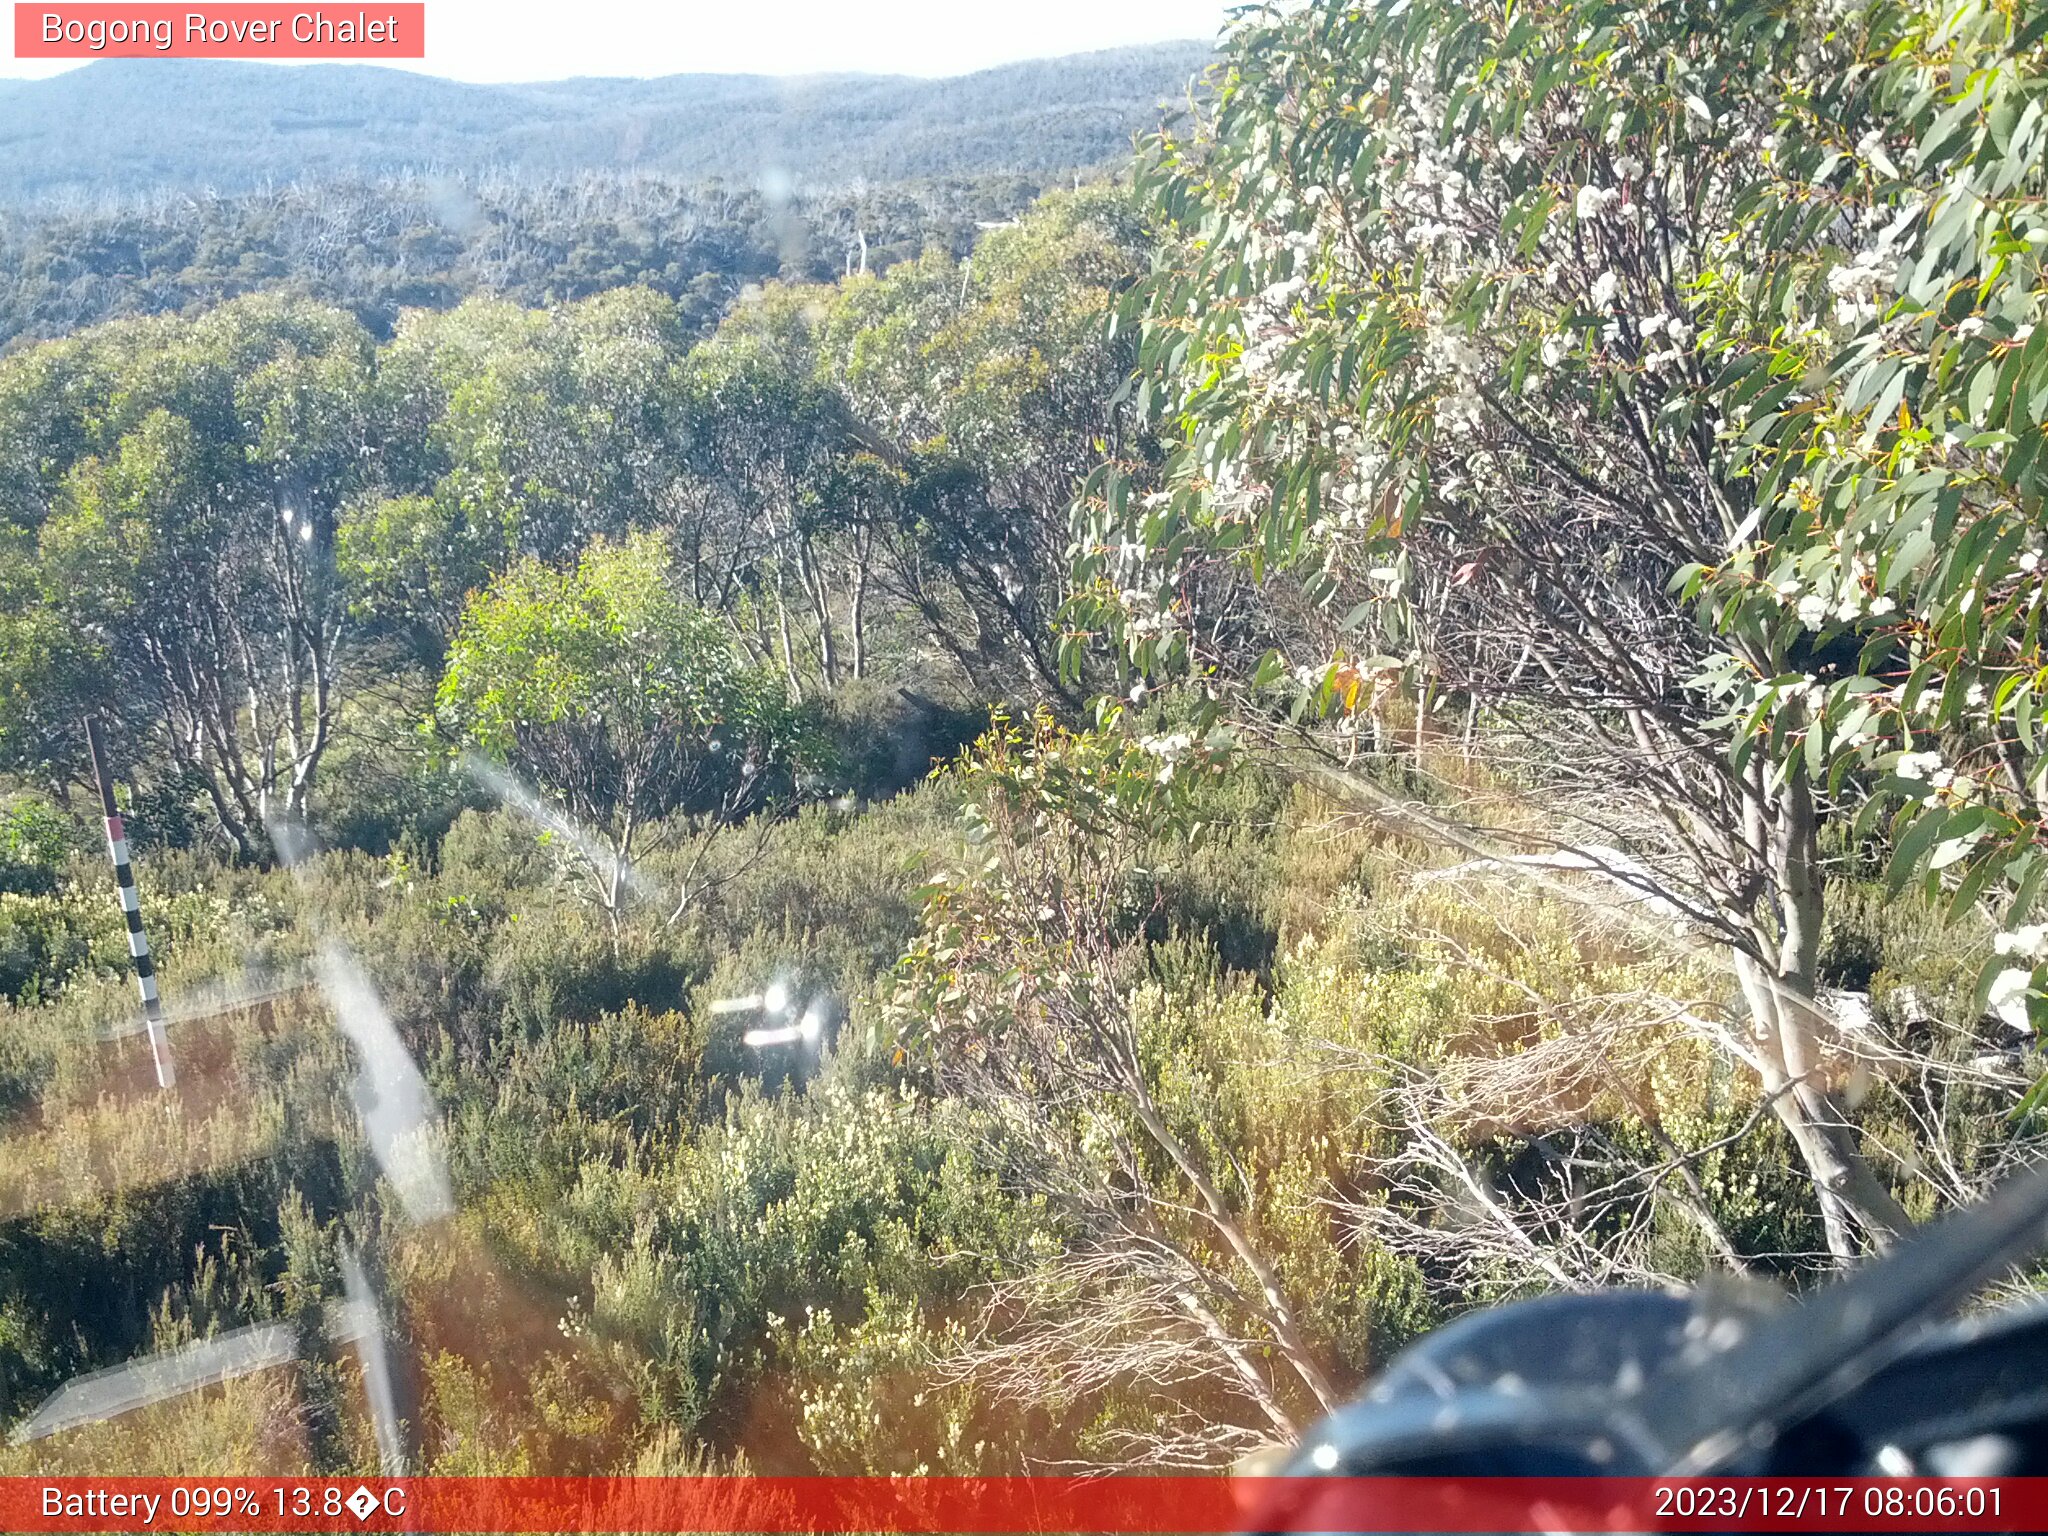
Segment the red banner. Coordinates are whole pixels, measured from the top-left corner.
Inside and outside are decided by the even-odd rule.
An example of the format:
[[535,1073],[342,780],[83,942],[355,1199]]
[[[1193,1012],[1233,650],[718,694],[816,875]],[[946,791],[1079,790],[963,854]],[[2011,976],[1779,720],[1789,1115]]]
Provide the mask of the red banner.
[[257,59],[417,59],[425,57],[425,4],[376,3],[363,7],[246,3],[223,3],[182,6],[165,4],[17,3],[14,8],[14,53],[19,58],[124,58],[203,57]]
[[1246,1532],[1926,1532],[2048,1530],[2048,1479],[1766,1479],[1266,1478],[1133,1476],[1104,1478],[812,1478],[0,1479],[0,1528],[13,1532],[397,1532],[955,1533],[984,1536],[1043,1531],[1138,1536]]

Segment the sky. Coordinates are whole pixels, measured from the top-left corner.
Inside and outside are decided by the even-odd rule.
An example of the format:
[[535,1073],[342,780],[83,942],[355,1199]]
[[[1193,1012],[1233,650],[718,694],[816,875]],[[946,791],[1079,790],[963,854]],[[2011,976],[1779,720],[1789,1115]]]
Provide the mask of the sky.
[[[427,0],[427,59],[404,67],[473,82],[534,81],[584,75],[647,76],[697,72],[787,74],[845,71],[944,76],[1015,61],[1146,42],[1215,36],[1235,0]],[[34,78],[74,67],[69,61],[15,60],[9,48],[0,77]],[[329,14],[376,12],[375,0],[324,0]],[[106,5],[109,17],[123,14],[121,4]]]

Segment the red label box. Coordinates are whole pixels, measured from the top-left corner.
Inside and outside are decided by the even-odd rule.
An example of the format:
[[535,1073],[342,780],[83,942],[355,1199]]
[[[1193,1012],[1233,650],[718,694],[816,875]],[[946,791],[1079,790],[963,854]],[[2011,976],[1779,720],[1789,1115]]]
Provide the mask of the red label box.
[[0,1530],[29,1533],[287,1532],[316,1533],[686,1533],[938,1536],[1077,1536],[1295,1536],[1408,1532],[1583,1533],[1639,1532],[1938,1533],[2048,1530],[2048,1479],[1680,1478],[1360,1478],[1183,1476],[916,1478],[771,1477],[589,1478],[0,1478]]
[[254,59],[420,59],[425,57],[425,3],[307,4],[243,3],[198,4],[48,3],[20,0],[14,6],[14,53],[19,58],[129,58],[200,57]]

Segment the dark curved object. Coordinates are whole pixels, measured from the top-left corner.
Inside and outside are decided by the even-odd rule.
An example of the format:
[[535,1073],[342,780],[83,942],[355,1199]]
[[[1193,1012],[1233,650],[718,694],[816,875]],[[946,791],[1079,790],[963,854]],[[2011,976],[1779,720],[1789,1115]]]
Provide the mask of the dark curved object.
[[[1820,1476],[2038,1475],[2048,1471],[2048,1303],[1943,1320],[1988,1283],[2048,1246],[2048,1168],[2014,1179],[1980,1206],[1953,1215],[1855,1273],[1795,1303],[1769,1300],[1760,1292],[1704,1290],[1691,1298],[1637,1290],[1553,1297],[1502,1306],[1444,1327],[1397,1357],[1365,1397],[1319,1424],[1286,1471],[1293,1476],[1778,1474]],[[1274,1490],[1276,1512],[1290,1498],[1283,1480]]]

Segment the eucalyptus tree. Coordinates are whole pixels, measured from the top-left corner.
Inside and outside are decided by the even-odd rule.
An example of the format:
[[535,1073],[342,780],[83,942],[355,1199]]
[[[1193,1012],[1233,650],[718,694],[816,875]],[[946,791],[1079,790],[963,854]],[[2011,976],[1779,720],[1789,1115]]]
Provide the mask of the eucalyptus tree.
[[881,525],[887,554],[881,578],[918,617],[928,637],[986,692],[1018,691],[1075,705],[1079,698],[1059,674],[1053,621],[1063,593],[1072,491],[1104,451],[1121,450],[1135,423],[1122,389],[1132,361],[1131,347],[1105,327],[1104,315],[1145,264],[1145,240],[1128,193],[1108,187],[1047,197],[1013,224],[988,231],[965,262],[934,249],[878,278],[854,277],[841,285],[819,328],[820,367],[875,434],[892,445],[904,480],[894,519]]
[[[775,286],[731,315],[715,336],[695,349],[678,371],[677,394],[684,427],[682,460],[690,480],[677,514],[669,519],[675,545],[705,601],[752,616],[739,626],[759,655],[776,657],[792,690],[801,693],[808,677],[827,693],[837,687],[847,666],[843,631],[865,621],[863,598],[872,540],[865,530],[861,478],[848,471],[863,449],[864,429],[817,370],[813,332],[830,290]],[[849,649],[861,654],[864,642],[855,636]]]
[[[1965,279],[2006,296],[1972,344],[1997,365],[1956,381],[2034,412],[2038,397],[2014,382],[2036,247],[2017,218],[2040,160],[1987,152],[2038,127],[2039,26],[1996,8],[1839,10],[1714,0],[1659,6],[1603,3],[1365,6],[1323,2],[1246,18],[1192,127],[1154,143],[1140,182],[1161,217],[1169,254],[1127,313],[1144,331],[1140,391],[1174,445],[1163,473],[1128,458],[1106,465],[1085,494],[1073,644],[1109,634],[1143,677],[1190,676],[1242,727],[1272,728],[1329,768],[1355,748],[1360,717],[1402,679],[1422,710],[1445,691],[1472,699],[1524,741],[1561,844],[1730,953],[1752,1027],[1731,1039],[1807,1162],[1837,1255],[1897,1236],[1907,1218],[1819,1071],[1827,1020],[1817,1001],[1825,817],[1862,782],[1831,770],[1814,715],[1863,731],[1867,699],[1899,657],[1901,601],[1803,503],[1821,496],[1844,521],[1873,482],[1848,470],[1866,436],[1921,431],[1892,376],[1951,376],[1938,320],[1891,315],[1893,289],[1908,280],[1953,306]],[[1895,526],[1870,513],[1924,567],[1946,525]],[[2017,558],[2027,535],[2009,524],[1956,547]],[[1895,163],[1920,120],[1943,154],[1908,174]],[[2016,197],[1996,219],[1979,193],[1939,191],[1958,173]],[[1841,592],[1809,585],[1830,559],[1856,573]],[[1921,269],[1903,277],[1915,230],[1927,230]],[[1987,826],[1982,809],[1952,826],[1951,842]],[[1950,490],[1911,481],[1930,513]],[[1949,613],[1966,630],[1971,600],[1956,588]],[[1968,224],[1977,266],[1953,260]]]
[[332,554],[342,508],[374,488],[378,471],[368,393],[374,365],[370,339],[350,316],[293,300],[259,299],[232,303],[199,319],[117,323],[70,345],[81,365],[67,384],[73,423],[34,481],[16,480],[7,515],[41,613],[69,637],[51,648],[52,684],[89,677],[101,706],[131,717],[149,752],[201,787],[219,830],[243,856],[260,856],[262,822],[273,813],[302,813],[340,722],[348,663],[350,608]]
[[342,553],[367,615],[410,630],[419,650],[436,665],[468,594],[523,554],[562,560],[598,537],[615,539],[662,516],[677,479],[671,375],[685,347],[674,304],[646,290],[624,289],[547,310],[527,310],[500,300],[474,299],[445,314],[410,314],[380,356],[376,403],[386,443],[388,497],[357,508],[345,527]]
[[[686,834],[701,834],[788,799],[817,753],[810,733],[776,676],[745,661],[720,618],[677,596],[659,537],[642,533],[623,543],[595,542],[572,565],[552,566],[528,556],[471,598],[451,646],[438,697],[439,716],[450,733],[533,782],[593,892],[616,933],[635,895],[635,863]],[[593,833],[603,846],[578,848],[575,841]]]
[[[1685,586],[1732,627],[1778,627],[1841,663],[1766,671],[1724,664],[1716,679],[1731,705],[1741,749],[1770,758],[1778,775],[1877,782],[1858,823],[1866,833],[1888,823],[1894,884],[1918,880],[1957,914],[1974,907],[2004,922],[1977,996],[2043,1023],[2048,930],[2035,916],[2048,858],[2048,758],[2040,718],[2048,661],[2042,645],[2048,527],[2048,306],[2042,293],[2048,237],[2048,8],[2039,5],[1883,6],[1843,20],[1835,70],[1817,72],[1787,101],[1764,152],[1751,220],[1759,229],[1798,225],[1827,210],[1829,239],[1777,247],[1747,284],[1721,284],[1706,297],[1723,415],[1751,455],[1753,509],[1728,549],[1688,569]],[[1782,318],[1760,344],[1759,310]]]

